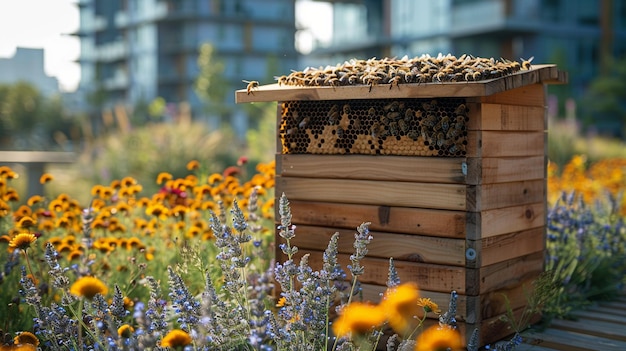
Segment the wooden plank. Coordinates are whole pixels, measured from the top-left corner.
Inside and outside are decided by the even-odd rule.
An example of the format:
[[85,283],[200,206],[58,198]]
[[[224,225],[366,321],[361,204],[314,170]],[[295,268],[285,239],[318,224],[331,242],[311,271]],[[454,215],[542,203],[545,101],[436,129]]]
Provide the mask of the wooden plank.
[[543,252],[540,252],[512,259],[476,269],[466,268],[466,295],[479,295],[498,290],[518,286],[523,282],[538,276],[543,270]]
[[545,217],[546,211],[544,203],[527,204],[488,210],[468,213],[468,225],[466,230],[468,239],[477,240],[503,234],[541,227],[545,225],[546,221]]
[[[369,231],[374,238],[368,246],[368,257],[376,257],[386,259],[393,256],[395,260],[461,266],[465,265],[465,240],[411,235]],[[292,220],[297,226],[297,235],[290,242],[301,249],[310,249],[320,251],[325,250],[332,235],[337,231],[340,235],[338,241],[338,253],[350,254],[354,252],[353,246],[355,230],[318,226],[299,225]]]
[[464,210],[466,206],[466,189],[465,185],[447,184],[399,182],[341,179],[309,178],[297,178],[276,176],[276,188],[277,194],[285,193],[289,199],[298,200],[320,201],[342,203],[412,207],[437,209]]
[[447,183],[465,183],[466,177],[463,173],[465,158],[420,157],[398,156],[337,155],[289,154],[276,156],[276,173],[283,176],[294,177],[329,178],[398,181]]
[[467,163],[468,175],[467,180],[468,184],[484,184],[510,182],[537,179],[545,179],[545,156],[541,155],[535,156],[511,157],[483,158],[468,158]]
[[539,106],[527,106],[485,103],[468,103],[469,114],[469,119],[467,126],[467,130],[483,130],[506,131],[546,131],[546,126],[545,118],[546,108]]
[[[413,84],[401,84],[398,88],[389,89],[389,84],[383,84],[371,86],[367,85],[360,85],[333,87],[308,87],[280,86],[276,84],[262,85],[248,93],[247,89],[242,89],[235,92],[236,103],[270,101],[324,100],[361,99],[401,98],[466,97],[472,97],[487,96],[516,89],[520,87],[540,85],[541,82],[551,83],[559,80],[559,72],[555,65],[534,65],[530,70],[520,71],[511,75],[494,79],[475,82],[453,82]],[[521,96],[522,100],[527,101],[525,97]]]
[[618,309],[622,310],[626,312],[626,302],[612,301],[604,301],[599,303],[599,305],[603,307],[607,307],[611,308]]
[[474,261],[474,265],[470,266],[471,260],[466,264],[470,267],[478,267],[485,266],[541,251],[545,250],[545,227],[542,226],[537,228],[489,237],[481,240],[468,240],[468,247],[472,248],[478,253]]
[[469,186],[467,192],[468,204],[468,208],[473,211],[479,211],[525,204],[541,202],[545,200],[547,192],[547,185],[545,179],[537,179],[535,180],[527,180],[515,182],[499,183],[495,183]]
[[620,309],[616,309],[611,307],[593,306],[588,308],[590,309],[588,310],[595,312],[603,313],[618,316],[626,316],[626,311]]
[[570,312],[569,315],[580,320],[594,320],[607,322],[616,323],[623,325],[626,325],[626,313],[622,316],[605,313],[601,312],[597,312],[591,309],[586,309],[580,310]]
[[467,157],[505,157],[528,156],[544,155],[544,152],[546,132],[542,131],[523,131],[519,132],[513,131],[469,131],[467,138]]
[[515,105],[544,107],[546,106],[545,97],[545,87],[541,84],[534,84],[532,85],[520,87],[501,92],[490,96],[486,96],[478,98],[472,98],[468,100],[468,102],[491,103],[496,104]]
[[[523,343],[519,345],[513,350],[518,351],[559,351],[559,349],[549,348],[537,345]],[[496,343],[494,346],[497,345]]]
[[615,340],[626,341],[626,329],[623,323],[615,323],[593,320],[593,321],[585,319],[586,320],[573,321],[560,319],[556,319],[551,322],[550,327],[562,330],[566,330]]
[[380,231],[454,238],[465,238],[466,213],[462,211],[436,210],[390,206],[363,205],[293,200],[289,199],[291,207],[292,219],[294,223],[310,225],[323,225],[340,228],[352,229],[362,222],[371,222],[370,229]]
[[[398,261],[394,260],[394,264],[398,273],[400,280],[404,282],[416,282],[421,289],[436,292],[449,293],[454,290],[461,294],[465,294],[466,289],[465,284],[465,277],[467,269],[462,267],[456,266],[440,265],[414,262]],[[389,259],[365,257],[361,262],[361,266],[365,267],[365,273],[358,278],[363,283],[385,286],[387,282],[388,276]],[[298,261],[305,253],[310,253],[309,264],[313,269],[318,270],[322,267],[323,262],[322,257],[323,252],[303,249],[295,255]],[[351,263],[349,254],[338,254],[338,261],[350,279],[351,276],[347,266]]]
[[549,328],[542,332],[524,332],[523,335],[527,339],[544,347],[554,348],[559,350],[586,351],[621,351],[626,350],[626,342],[608,339],[596,336],[588,335],[581,333],[574,332]]
[[5,163],[71,163],[75,162],[77,157],[76,153],[72,152],[48,151],[0,151],[0,162]]

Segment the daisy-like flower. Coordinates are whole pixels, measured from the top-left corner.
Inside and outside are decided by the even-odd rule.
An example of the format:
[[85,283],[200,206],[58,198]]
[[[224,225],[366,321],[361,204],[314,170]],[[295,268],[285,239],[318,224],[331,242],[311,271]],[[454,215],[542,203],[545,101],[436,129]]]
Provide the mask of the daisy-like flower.
[[455,330],[448,326],[443,327],[436,325],[427,329],[418,336],[416,343],[415,351],[446,351],[444,350],[458,351],[463,349],[463,342],[460,334]]
[[119,327],[117,331],[119,336],[123,338],[129,338],[131,337],[133,332],[134,332],[134,328],[131,326],[127,324],[123,324],[123,325]]
[[[29,345],[38,346],[40,342],[38,338],[32,333],[26,331],[18,334],[14,339],[14,343],[18,345],[23,345],[27,344]],[[21,347],[17,349],[21,350]]]
[[440,310],[438,305],[429,298],[419,298],[417,304],[419,306],[423,308],[426,313],[430,312],[434,312],[436,314],[441,314],[441,310]]
[[13,237],[9,243],[9,248],[25,250],[30,247],[31,244],[35,242],[37,238],[34,234],[25,232],[21,232],[23,233],[18,234],[14,237]]
[[410,332],[414,326],[414,321],[420,310],[417,304],[419,297],[419,291],[416,284],[412,283],[407,283],[391,288],[386,291],[381,302],[381,306],[387,315],[390,326],[400,335],[404,335]]
[[189,161],[186,166],[187,170],[194,170],[199,168],[200,166],[200,165],[199,161],[195,160],[191,160],[193,161]]
[[221,174],[215,173],[208,177],[208,183],[211,185],[215,184],[215,183],[223,181],[224,177]]
[[334,334],[338,337],[345,337],[351,335],[365,334],[382,325],[386,319],[385,312],[378,306],[365,303],[353,302],[343,308],[340,315],[332,325]]
[[180,329],[172,329],[168,334],[164,336],[160,343],[161,347],[167,347],[174,348],[183,347],[192,343],[192,339],[190,335],[186,332]]
[[36,223],[34,219],[32,217],[28,216],[23,216],[18,222],[17,226],[20,228],[24,228],[24,229],[32,227],[34,227]]
[[108,289],[102,281],[95,277],[90,276],[86,276],[80,278],[74,282],[70,288],[70,293],[77,296],[83,296],[89,299],[91,299],[97,294],[105,295],[108,291]]
[[32,206],[36,204],[44,201],[44,199],[42,196],[38,195],[33,195],[27,200],[27,204],[30,206]]
[[45,173],[40,177],[40,182],[41,184],[45,184],[53,180],[54,178],[51,174]]
[[159,184],[161,184],[166,181],[171,180],[173,179],[173,175],[169,173],[165,172],[162,172],[157,175],[156,183]]

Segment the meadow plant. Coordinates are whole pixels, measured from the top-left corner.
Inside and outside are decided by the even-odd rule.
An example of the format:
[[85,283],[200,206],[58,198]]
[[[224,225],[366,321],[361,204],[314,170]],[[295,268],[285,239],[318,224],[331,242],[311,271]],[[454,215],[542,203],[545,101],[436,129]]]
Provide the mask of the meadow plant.
[[[308,263],[308,255],[303,255],[291,244],[296,228],[291,222],[291,212],[287,198],[283,193],[278,208],[280,225],[276,228],[282,241],[276,243],[285,260],[273,261],[273,196],[274,168],[272,164],[257,166],[258,173],[245,182],[230,174],[205,174],[198,162],[188,163],[189,176],[177,179],[162,171],[155,180],[162,188],[152,196],[140,196],[142,188],[133,178],[127,177],[107,185],[95,185],[91,192],[93,198],[87,207],[81,208],[76,201],[62,194],[52,200],[36,195],[19,206],[19,196],[9,185],[9,180],[17,176],[9,167],[2,167],[2,195],[0,223],[6,248],[1,253],[4,269],[1,275],[3,314],[9,316],[2,327],[6,332],[26,336],[6,341],[1,350],[38,347],[53,350],[162,350],[166,349],[213,350],[353,350],[376,347],[386,327],[394,327],[399,331],[389,349],[413,349],[427,312],[441,312],[429,299],[419,299],[417,286],[401,283],[390,259],[389,288],[378,304],[362,302],[359,280],[365,269],[361,262],[372,239],[367,222],[356,228],[353,253],[347,274],[337,262],[339,233],[334,234],[323,256],[323,265],[316,271]],[[431,330],[421,344],[444,344],[456,349],[461,343],[459,334],[443,322],[441,327]],[[364,323],[358,306],[366,306],[378,316],[375,324]],[[53,175],[42,176],[42,184],[53,181]]]

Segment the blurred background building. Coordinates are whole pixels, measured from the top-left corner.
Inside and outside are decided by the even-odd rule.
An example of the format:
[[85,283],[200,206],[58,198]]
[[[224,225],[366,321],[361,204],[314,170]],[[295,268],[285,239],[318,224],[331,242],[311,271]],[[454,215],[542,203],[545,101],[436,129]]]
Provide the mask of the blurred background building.
[[[245,111],[234,104],[232,91],[246,87],[242,79],[271,83],[273,76],[309,66],[320,66],[339,63],[354,57],[360,58],[470,53],[475,56],[514,59],[534,57],[533,63],[554,63],[569,73],[569,85],[549,89],[563,101],[567,98],[580,98],[594,78],[607,71],[612,59],[626,55],[626,1],[604,0],[286,0],[79,0],[80,28],[76,33],[81,43],[81,75],[80,90],[87,93],[89,101],[100,109],[122,103],[128,105],[149,102],[159,97],[172,104],[183,102],[188,103],[194,116],[204,117],[208,113],[194,90],[194,84],[200,72],[197,62],[200,44],[209,43],[214,47],[216,59],[224,64],[225,104],[231,106],[229,119],[240,132],[246,129]],[[327,37],[319,37],[320,30],[326,31]],[[318,7],[297,6],[307,3]]]
[[[295,22],[295,9],[294,0],[125,0],[118,1],[100,0],[79,0],[78,4],[80,12],[80,28],[75,34],[80,38],[81,46],[80,64],[81,68],[81,80],[79,88],[96,98],[100,105],[106,107],[122,103],[130,105],[149,102],[159,97],[170,103],[189,103],[194,117],[206,114],[194,89],[195,82],[200,72],[198,64],[199,48],[204,43],[209,43],[213,46],[216,59],[224,63],[223,79],[224,89],[230,92],[246,87],[242,80],[268,80],[286,67],[296,67],[297,53],[294,46]],[[240,129],[245,129],[245,120],[240,109],[232,110],[234,122],[241,124]],[[234,93],[225,94],[225,103],[234,106]]]
[[12,57],[6,58],[0,58],[0,84],[14,84],[20,82],[25,82],[29,83],[39,90],[44,95],[49,96],[60,93],[58,81],[56,78],[48,76],[44,71],[44,50],[40,48],[28,48],[18,47]]
[[626,53],[626,1],[604,0],[440,0],[318,0],[332,5],[333,11],[333,34],[331,42],[318,42],[306,58],[306,64],[314,66],[337,63],[353,57],[362,58],[429,54],[434,55],[451,53],[457,55],[467,53],[475,56],[514,59],[534,57],[533,63],[554,63],[570,74],[569,89],[573,97],[580,97],[591,80],[597,77],[604,65],[609,65],[611,57],[623,57]]

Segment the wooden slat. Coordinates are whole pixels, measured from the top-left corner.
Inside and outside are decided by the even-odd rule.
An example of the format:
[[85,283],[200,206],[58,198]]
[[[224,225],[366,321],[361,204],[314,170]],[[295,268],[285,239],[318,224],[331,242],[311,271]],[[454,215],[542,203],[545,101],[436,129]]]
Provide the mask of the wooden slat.
[[544,226],[546,222],[545,215],[545,203],[541,203],[529,204],[500,208],[473,213],[468,213],[468,220],[467,235],[468,239],[477,240],[503,234],[525,230]]
[[293,223],[312,225],[325,225],[339,228],[352,229],[363,222],[371,222],[370,229],[378,231],[456,238],[465,238],[466,215],[464,211],[436,210],[390,206],[363,205],[294,200],[290,199],[292,218]]
[[626,310],[622,312],[624,312],[622,316],[600,312],[597,312],[591,309],[583,309],[585,310],[574,311],[568,314],[571,316],[580,320],[594,320],[615,323],[620,324],[626,326]]
[[546,196],[547,188],[545,179],[530,180],[515,182],[485,184],[479,185],[473,185],[468,187],[468,208],[473,211],[479,211],[525,204],[536,203],[544,201]]
[[518,286],[523,282],[539,275],[543,270],[543,252],[539,252],[528,255],[512,259],[487,266],[477,269],[466,268],[466,280],[467,288],[465,294],[470,295],[480,295],[489,292],[502,289],[506,289],[510,287]]
[[530,85],[539,85],[543,82],[550,83],[560,80],[559,73],[555,65],[533,65],[531,70],[521,71],[511,75],[495,79],[475,82],[455,82],[412,84],[401,84],[398,88],[389,89],[389,84],[384,84],[372,86],[361,85],[334,87],[306,87],[280,86],[276,84],[261,85],[248,94],[247,89],[236,90],[235,97],[236,103],[270,101],[323,100],[362,99],[400,98],[466,97],[487,96]]
[[616,316],[624,316],[626,315],[626,311],[620,309],[616,309],[611,307],[595,306],[591,306],[593,307],[589,307],[589,310],[595,312],[608,314]]
[[75,162],[77,157],[76,153],[70,152],[46,151],[0,151],[0,162],[3,163],[71,163]]
[[512,105],[533,106],[545,108],[546,104],[545,99],[546,94],[544,85],[540,84],[532,84],[534,85],[525,86],[504,91],[494,95],[477,98],[472,98],[467,102],[474,102],[498,104]]
[[626,341],[626,329],[624,325],[620,323],[621,324],[599,321],[584,320],[574,321],[558,319],[551,322],[550,327],[562,330],[566,330],[615,340]]
[[545,108],[538,106],[528,106],[482,103],[468,103],[469,115],[469,121],[467,124],[467,130],[483,130],[506,131],[542,131],[546,130],[545,114]]
[[[465,277],[467,269],[462,267],[456,266],[441,265],[413,262],[398,261],[394,260],[394,264],[397,270],[400,280],[404,282],[416,282],[421,289],[435,292],[448,293],[454,290],[461,294],[465,294],[466,289],[465,284]],[[361,265],[365,267],[365,273],[358,278],[363,283],[385,286],[388,278],[388,273],[389,259],[366,257],[361,261]],[[298,259],[305,253],[310,253],[309,263],[312,268],[317,270],[322,267],[322,257],[323,251],[303,250],[298,251],[296,255]],[[350,263],[350,255],[346,254],[338,254],[338,260],[350,278],[350,273],[347,267]]]
[[505,157],[528,156],[544,155],[544,151],[545,145],[544,140],[547,134],[543,131],[524,131],[520,132],[508,131],[468,131],[467,157]]
[[468,184],[484,184],[510,182],[538,179],[545,179],[545,156],[541,155],[535,156],[511,157],[485,158],[467,158],[468,170],[468,175],[467,180]]
[[[368,246],[368,257],[376,257],[386,259],[393,257],[397,260],[412,262],[419,262],[460,266],[465,265],[465,240],[390,233],[370,231],[373,239]],[[309,249],[321,251],[325,250],[332,235],[336,232],[340,234],[338,242],[338,252],[346,254],[350,254],[354,252],[353,248],[355,229],[351,230],[338,228],[297,225],[297,236],[291,240],[292,244],[302,249]]]
[[289,199],[343,203],[413,207],[437,209],[462,210],[466,209],[466,189],[464,185],[449,184],[398,182],[359,180],[333,179],[280,177],[276,176],[276,183],[277,194],[285,193]]
[[599,303],[599,306],[604,307],[612,308],[624,311],[625,313],[626,311],[626,302],[612,301],[608,301],[610,302],[603,302]]
[[481,240],[468,240],[468,246],[474,249],[477,253],[477,259],[472,262],[475,264],[471,265],[472,261],[468,261],[467,265],[470,267],[481,267],[508,260],[513,258],[522,256],[545,250],[545,226],[532,229],[489,237]]
[[336,155],[335,155],[289,154],[276,156],[276,174],[292,177],[329,178],[398,181],[450,183],[465,183],[463,168],[464,158],[417,157],[401,156]]
[[626,350],[626,342],[608,339],[596,336],[588,335],[587,334],[549,328],[542,332],[525,332],[524,337],[528,338],[527,343],[536,343],[542,346],[553,348],[558,350],[587,351],[621,351]]

